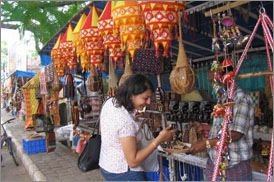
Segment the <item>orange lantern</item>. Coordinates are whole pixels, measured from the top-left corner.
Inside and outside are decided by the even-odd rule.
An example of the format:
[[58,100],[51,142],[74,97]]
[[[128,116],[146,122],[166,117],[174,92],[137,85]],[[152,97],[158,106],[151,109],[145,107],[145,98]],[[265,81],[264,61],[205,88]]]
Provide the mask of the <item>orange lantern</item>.
[[61,54],[61,60],[60,64],[63,64],[63,66],[67,65],[72,72],[73,68],[73,67],[77,68],[76,56],[75,49],[72,44],[72,35],[73,29],[70,23],[64,35],[61,40],[60,44]]
[[99,33],[97,25],[98,21],[99,14],[95,6],[93,6],[90,11],[86,21],[85,22],[85,23],[80,31],[80,37],[83,43],[85,51],[87,51],[85,53],[81,55],[81,65],[83,70],[89,70],[90,68],[90,64],[94,64],[96,66],[101,63],[102,57],[102,53],[104,52],[103,41]]
[[62,33],[60,33],[58,38],[54,46],[51,51],[51,58],[54,62],[55,70],[56,68],[58,76],[64,76],[64,67],[62,67],[60,62],[61,56],[61,49],[59,47],[62,36]]
[[77,48],[76,49],[76,54],[78,59],[80,56],[81,53],[82,55],[85,51],[81,40],[80,39],[80,31],[84,24],[87,18],[85,14],[86,13],[83,13],[76,26],[73,31],[72,35],[72,39],[73,47]]
[[159,48],[160,44],[163,46],[164,50],[163,56],[168,57],[168,52],[171,42],[173,38],[172,33],[172,31],[175,27],[176,33],[176,38],[177,36],[178,14],[179,9],[180,11],[180,6],[182,6],[182,4],[175,1],[140,1],[138,2],[141,8],[145,18],[146,27],[147,26],[151,33],[151,38],[154,42],[154,46],[156,51],[156,56],[159,57]]
[[103,44],[105,49],[105,53],[106,55],[106,50],[109,49],[109,54],[112,59],[116,62],[118,59],[118,58],[122,57],[123,53],[121,49],[121,39],[119,34],[114,34],[113,31],[113,20],[111,14],[111,7],[112,1],[108,1],[105,8],[103,12],[99,18],[98,22],[98,26],[99,34],[102,36],[103,40]]
[[114,25],[114,33],[116,33],[120,32],[122,46],[122,50],[125,50],[125,46],[133,59],[134,56],[135,50],[141,48],[142,46],[142,42],[145,35],[145,28],[144,19],[140,8],[137,1],[112,1],[112,13]]

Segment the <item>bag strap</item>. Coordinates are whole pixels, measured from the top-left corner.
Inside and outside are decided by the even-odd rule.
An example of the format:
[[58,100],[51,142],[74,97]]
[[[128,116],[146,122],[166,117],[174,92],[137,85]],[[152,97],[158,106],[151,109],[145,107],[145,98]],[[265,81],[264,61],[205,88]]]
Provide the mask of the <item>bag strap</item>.
[[[95,128],[97,128],[97,132],[99,135],[99,126],[98,126],[100,122],[101,112],[103,107],[107,101],[111,98],[113,98],[111,97],[107,99],[103,102],[103,103],[100,109],[100,113],[95,125]],[[94,130],[93,131],[92,135],[94,135],[96,129]]]

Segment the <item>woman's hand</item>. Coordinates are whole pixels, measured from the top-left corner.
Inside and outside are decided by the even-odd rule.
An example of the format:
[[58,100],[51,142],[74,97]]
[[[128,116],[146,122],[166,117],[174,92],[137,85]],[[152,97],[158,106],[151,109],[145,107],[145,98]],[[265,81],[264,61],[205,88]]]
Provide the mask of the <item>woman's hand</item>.
[[172,126],[171,125],[167,127],[160,132],[158,136],[155,140],[156,144],[158,145],[163,142],[171,140],[176,132],[177,132],[177,129],[171,129]]

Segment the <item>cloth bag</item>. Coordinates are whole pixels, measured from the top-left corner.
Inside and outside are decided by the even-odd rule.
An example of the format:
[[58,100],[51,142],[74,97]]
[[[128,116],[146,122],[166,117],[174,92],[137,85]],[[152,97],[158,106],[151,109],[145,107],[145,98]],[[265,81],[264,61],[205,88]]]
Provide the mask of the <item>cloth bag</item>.
[[[145,172],[158,172],[159,170],[158,153],[157,149],[156,149],[141,163],[141,167],[143,168]],[[138,132],[142,132],[142,137],[141,141],[137,144],[138,149],[141,149],[145,147],[151,143],[154,138],[153,138],[150,140],[147,139],[147,137],[145,137],[145,131],[151,132],[146,124],[145,126],[144,124],[143,128]],[[151,135],[152,137],[152,132]]]
[[84,149],[78,159],[78,165],[79,169],[83,172],[87,172],[91,170],[98,169],[99,167],[99,161],[101,145],[101,135],[98,134],[99,132],[99,124],[98,126],[99,121],[98,119],[97,123],[98,129],[96,134],[94,134],[95,130],[94,131],[92,135],[87,142]]

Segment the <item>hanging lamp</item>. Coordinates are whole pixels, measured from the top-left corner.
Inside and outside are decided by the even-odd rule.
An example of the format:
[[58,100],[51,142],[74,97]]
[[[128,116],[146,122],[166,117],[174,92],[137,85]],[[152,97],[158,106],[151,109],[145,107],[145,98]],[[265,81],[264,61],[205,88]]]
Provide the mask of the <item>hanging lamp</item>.
[[80,31],[80,38],[84,46],[85,52],[79,56],[81,56],[81,64],[83,71],[86,71],[90,69],[90,64],[93,64],[95,67],[100,66],[102,58],[102,53],[104,52],[103,41],[99,33],[97,25],[98,21],[99,14],[97,8],[94,6],[92,6],[88,16],[81,30]]
[[133,59],[135,51],[135,50],[141,48],[142,46],[143,39],[145,35],[145,24],[143,16],[140,8],[138,5],[138,1],[112,1],[112,12],[114,27],[113,25],[114,30],[114,34],[120,34],[121,38],[121,47],[124,52],[125,48],[130,54]]
[[119,34],[114,34],[113,31],[113,19],[111,15],[111,7],[112,1],[108,1],[105,8],[102,13],[98,20],[98,27],[99,33],[102,37],[103,38],[103,42],[105,54],[106,56],[106,52],[107,48],[109,51],[109,55],[116,63],[118,59],[122,57],[123,53],[121,47],[121,39]]

